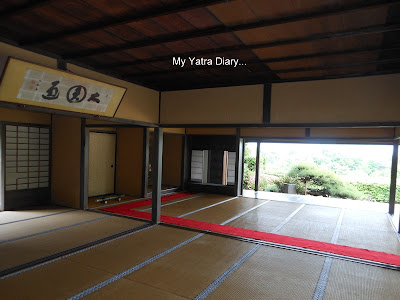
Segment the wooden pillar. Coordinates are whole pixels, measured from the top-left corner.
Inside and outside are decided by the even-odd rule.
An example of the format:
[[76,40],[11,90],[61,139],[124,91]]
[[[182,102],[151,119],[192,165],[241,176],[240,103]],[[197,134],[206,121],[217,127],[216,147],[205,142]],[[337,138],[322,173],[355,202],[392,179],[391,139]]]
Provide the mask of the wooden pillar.
[[235,196],[242,195],[242,187],[243,181],[242,183],[243,175],[243,146],[244,148],[243,138],[240,137],[240,128],[237,129],[236,140],[236,152],[235,173]]
[[158,127],[154,129],[154,145],[153,149],[152,172],[152,216],[152,222],[156,224],[160,223],[161,201],[161,195],[162,173],[162,166],[163,144],[163,129]]
[[5,150],[5,125],[4,125],[0,123],[0,211],[3,211],[5,207],[4,201],[5,201]]
[[259,189],[259,173],[260,155],[260,143],[258,140],[257,144],[256,161],[255,181],[255,191],[258,191]]
[[141,196],[142,198],[146,198],[148,193],[148,186],[149,156],[149,129],[147,128],[143,128],[143,154],[142,175],[142,187]]
[[391,176],[390,191],[389,202],[389,214],[394,214],[395,203],[396,195],[396,189],[397,175],[398,155],[398,140],[394,140],[393,145],[393,153],[392,157]]
[[81,147],[80,182],[80,208],[84,210],[88,209],[88,188],[89,166],[89,128],[86,128],[86,119],[82,118],[81,121]]

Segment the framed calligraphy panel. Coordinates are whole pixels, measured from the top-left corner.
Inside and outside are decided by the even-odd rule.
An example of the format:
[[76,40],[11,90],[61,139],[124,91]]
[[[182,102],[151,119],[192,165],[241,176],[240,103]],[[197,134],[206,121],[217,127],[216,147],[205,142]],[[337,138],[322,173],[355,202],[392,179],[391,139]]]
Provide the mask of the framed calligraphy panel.
[[0,86],[0,101],[4,101],[64,110],[89,114],[113,117],[125,93],[126,88],[113,85],[79,76],[68,72],[57,70],[27,62],[13,58],[9,58],[8,62],[3,75]]

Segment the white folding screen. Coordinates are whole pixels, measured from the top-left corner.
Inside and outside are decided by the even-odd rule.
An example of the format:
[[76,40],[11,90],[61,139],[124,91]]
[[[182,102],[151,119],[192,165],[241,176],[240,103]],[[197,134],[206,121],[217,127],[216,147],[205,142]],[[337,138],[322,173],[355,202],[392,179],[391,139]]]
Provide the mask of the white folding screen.
[[45,188],[49,186],[50,137],[49,128],[34,126],[10,125],[6,125],[6,131],[5,146],[6,150],[5,157],[5,191],[22,190],[41,188]]

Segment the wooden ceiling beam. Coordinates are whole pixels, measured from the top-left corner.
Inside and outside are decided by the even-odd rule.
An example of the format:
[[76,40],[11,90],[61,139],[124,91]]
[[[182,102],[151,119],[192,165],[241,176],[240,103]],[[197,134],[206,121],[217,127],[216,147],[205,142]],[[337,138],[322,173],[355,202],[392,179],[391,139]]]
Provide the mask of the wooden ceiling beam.
[[274,73],[279,74],[283,73],[302,72],[325,70],[356,67],[370,65],[379,65],[393,63],[400,63],[400,58],[392,58],[390,59],[371,60],[367,61],[355,62],[340,64],[332,65],[328,65],[312,67],[297,68],[285,69],[280,69],[272,70]]
[[363,72],[356,72],[345,74],[326,75],[320,76],[316,76],[302,77],[282,79],[273,80],[269,80],[261,76],[257,78],[238,79],[232,78],[227,78],[223,80],[207,82],[208,81],[199,81],[195,83],[185,82],[181,83],[177,86],[176,80],[172,81],[164,81],[160,84],[158,84],[158,89],[161,91],[169,91],[187,89],[192,89],[207,88],[220,87],[240,85],[244,85],[257,84],[294,82],[309,81],[322,80],[337,79],[359,77],[375,76],[379,75],[398,74],[400,73],[400,69],[396,68],[398,69],[388,70],[371,71]]
[[[264,63],[282,62],[285,61],[297,60],[313,58],[319,58],[332,56],[354,54],[372,53],[377,52],[400,51],[400,47],[386,48],[378,48],[366,48],[354,49],[342,51],[336,51],[321,53],[317,53],[301,55],[290,56],[286,56],[274,58],[269,58],[257,60],[247,61],[246,62],[247,65],[251,64]],[[203,69],[210,70],[217,69],[221,67],[213,65],[214,66],[209,66],[190,68],[185,68],[164,70],[151,72],[139,72],[120,75],[124,78],[130,78],[150,76],[157,76],[167,74],[185,73]]]
[[341,14],[390,5],[396,4],[400,3],[400,0],[375,1],[364,1],[360,3],[353,4],[334,9],[328,9],[310,13],[304,13],[282,18],[270,19],[244,24],[229,26],[221,25],[207,29],[188,31],[190,32],[168,34],[160,37],[149,40],[144,40],[126,43],[124,45],[101,47],[101,48],[84,51],[67,53],[62,56],[66,59],[73,59],[97,55],[111,53],[109,52],[121,51],[138,48],[161,44],[195,38],[204,37],[212,35],[246,30],[285,24],[322,17],[326,17]]
[[171,60],[174,57],[180,56],[181,57],[189,57],[206,55],[221,54],[227,52],[243,50],[273,47],[283,45],[300,44],[300,43],[316,41],[325,39],[368,34],[381,33],[395,31],[400,31],[400,24],[395,24],[391,25],[382,25],[365,27],[348,31],[342,31],[333,33],[312,35],[308,37],[292,39],[281,40],[265,43],[249,45],[240,45],[227,47],[223,47],[215,49],[202,50],[179,54],[158,57],[134,61],[132,62],[125,62],[103,65],[104,66],[99,65],[95,68],[102,69],[110,69],[123,66],[133,66],[142,64],[153,63]]
[[1,11],[0,12],[0,22],[4,22],[9,18],[18,14],[24,13],[51,3],[58,1],[59,0],[31,0],[31,1],[21,5],[14,5],[5,9]]
[[189,0],[191,1],[181,2],[139,13],[135,11],[118,17],[110,17],[97,22],[91,23],[77,28],[67,29],[63,31],[41,37],[36,37],[29,40],[22,41],[19,43],[23,46],[30,46],[61,39],[76,35],[85,34],[95,31],[109,28],[109,27],[122,25],[147,19],[159,17],[165,15],[182,12],[193,9],[201,8],[220,3],[230,2],[234,0],[205,0],[201,1],[195,0]]
[[[263,76],[267,75],[284,73],[301,72],[315,71],[324,70],[336,69],[341,68],[348,68],[369,65],[380,65],[392,63],[400,63],[400,57],[395,58],[375,60],[356,62],[346,63],[342,64],[328,65],[312,67],[295,68],[281,69],[271,69],[271,71],[263,72],[250,72],[245,76],[256,77]],[[180,73],[179,70],[175,72],[164,72],[161,74],[156,74],[149,72],[143,73],[139,73],[128,75],[122,75],[122,78],[134,78],[139,77],[141,78],[151,76],[171,74]],[[190,72],[195,72],[200,70],[204,70],[211,69],[210,67],[202,67],[200,68],[192,68],[187,70]]]

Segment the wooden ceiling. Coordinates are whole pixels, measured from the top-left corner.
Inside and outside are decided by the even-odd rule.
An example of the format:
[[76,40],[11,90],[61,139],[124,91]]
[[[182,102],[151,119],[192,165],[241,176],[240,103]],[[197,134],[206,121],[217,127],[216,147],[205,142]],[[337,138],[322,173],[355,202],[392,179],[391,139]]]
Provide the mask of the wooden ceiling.
[[[149,0],[1,0],[0,5],[0,36],[3,41],[14,43],[25,48],[54,55],[64,61],[79,64],[122,79],[160,90],[170,90],[248,84],[365,76],[400,72],[400,1],[318,0],[205,0],[201,1]],[[244,64],[236,67],[211,65],[190,66],[188,61],[184,68],[172,65],[172,57],[185,57],[212,58],[215,64],[215,57],[236,58]]]

